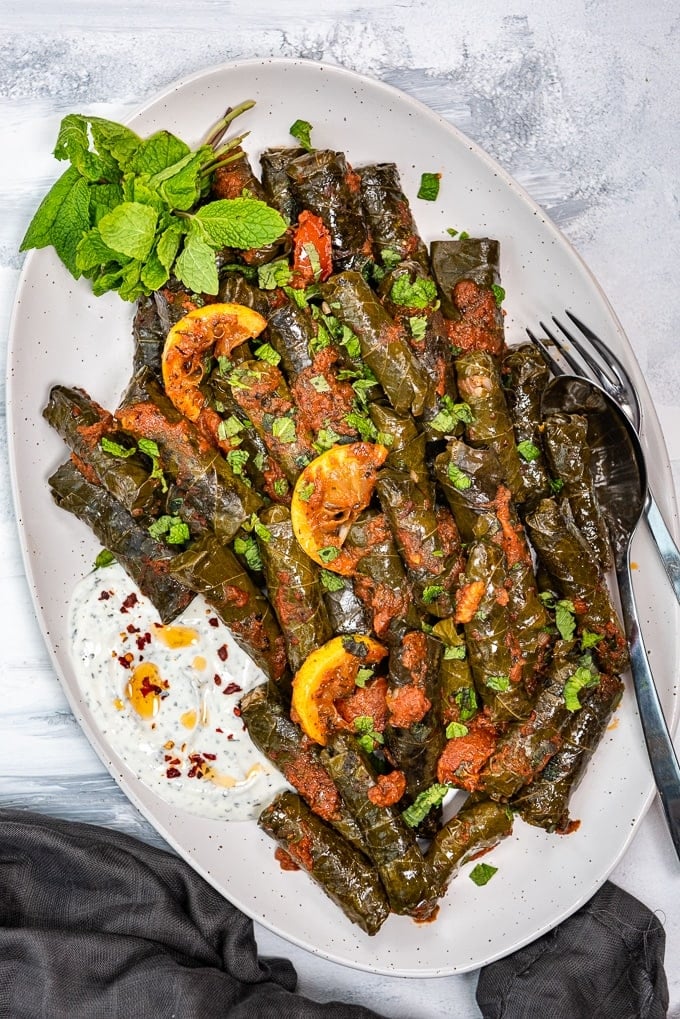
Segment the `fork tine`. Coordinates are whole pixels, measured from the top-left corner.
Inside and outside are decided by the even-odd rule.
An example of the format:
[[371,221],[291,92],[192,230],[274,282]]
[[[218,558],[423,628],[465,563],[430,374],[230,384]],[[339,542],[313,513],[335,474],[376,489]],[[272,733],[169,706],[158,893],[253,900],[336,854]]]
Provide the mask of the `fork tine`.
[[565,346],[555,334],[549,328],[542,320],[539,324],[552,344],[556,347],[560,354],[570,367],[574,373],[579,376],[584,376],[583,366],[573,357]]
[[564,370],[554,358],[543,341],[536,336],[529,328],[526,328],[526,332],[531,342],[536,346],[543,358],[547,366],[555,377],[565,374]]
[[[607,392],[610,396],[615,397],[618,392],[616,384],[617,379],[615,374],[613,380],[604,368],[593,357],[589,351],[556,317],[552,316],[553,322],[579,354],[590,370],[593,377]],[[564,355],[579,376],[584,374],[583,367],[574,360],[569,360],[565,351]]]
[[641,408],[637,391],[624,365],[608,346],[584,323],[575,315],[566,308],[565,313],[597,351],[610,368],[619,382],[625,398],[631,409],[632,414],[635,419],[634,426],[639,429],[641,418]]

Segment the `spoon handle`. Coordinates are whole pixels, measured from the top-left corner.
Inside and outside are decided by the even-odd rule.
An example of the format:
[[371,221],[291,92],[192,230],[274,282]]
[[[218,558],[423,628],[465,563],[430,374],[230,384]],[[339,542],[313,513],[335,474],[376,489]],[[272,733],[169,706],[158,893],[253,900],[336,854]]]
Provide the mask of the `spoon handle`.
[[661,560],[678,602],[680,602],[680,553],[671,535],[650,489],[648,489],[644,510],[647,524],[658,549]]
[[641,723],[647,747],[652,770],[676,852],[680,859],[680,769],[658,696],[640,631],[639,620],[632,588],[628,549],[623,563],[617,558],[616,571],[620,594],[624,626],[629,645],[631,669]]

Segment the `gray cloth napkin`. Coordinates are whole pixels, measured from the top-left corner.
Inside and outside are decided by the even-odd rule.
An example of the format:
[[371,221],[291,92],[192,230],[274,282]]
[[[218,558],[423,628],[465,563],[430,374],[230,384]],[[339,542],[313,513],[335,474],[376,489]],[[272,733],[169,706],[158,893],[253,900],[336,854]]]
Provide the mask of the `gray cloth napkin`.
[[[117,832],[25,812],[0,810],[0,1019],[241,1019],[375,1019],[377,1013],[365,1008],[334,1002],[319,1004],[295,993],[296,973],[289,960],[258,958],[251,921],[225,900],[180,858]],[[669,998],[663,968],[664,932],[658,920],[641,903],[612,885],[605,885],[586,907],[540,940],[481,971],[477,995],[484,1019],[663,1019]]]

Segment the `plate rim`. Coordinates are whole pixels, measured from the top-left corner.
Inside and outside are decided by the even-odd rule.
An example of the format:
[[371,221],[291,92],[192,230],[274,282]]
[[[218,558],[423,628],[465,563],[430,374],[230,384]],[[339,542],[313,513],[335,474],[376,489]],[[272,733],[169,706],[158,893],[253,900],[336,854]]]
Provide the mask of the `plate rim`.
[[[467,148],[486,168],[490,170],[536,214],[561,248],[566,249],[587,277],[606,311],[623,349],[633,362],[629,365],[634,382],[641,392],[643,407],[651,414],[655,429],[655,453],[661,460],[662,472],[672,479],[667,444],[643,374],[637,363],[634,350],[603,288],[579,251],[548,214],[515,178],[492,156],[454,124],[407,92],[381,79],[331,63],[292,57],[258,57],[216,63],[175,79],[146,99],[121,121],[130,126],[159,103],[202,79],[250,67],[314,68],[325,74],[361,83],[390,95],[398,102],[409,106],[418,116],[427,118]],[[40,606],[38,584],[22,521],[15,443],[13,438],[15,407],[13,368],[22,295],[27,287],[32,265],[41,258],[42,248],[27,253],[16,286],[8,330],[8,342],[5,374],[7,401],[6,423],[10,482],[12,501],[23,565],[35,616],[57,678],[81,729],[109,774],[126,796],[169,845],[215,888],[215,880],[153,815],[139,799],[127,780],[113,772],[99,743],[102,738],[94,732],[78,710],[65,679]],[[426,979],[474,971],[527,945],[554,928],[579,909],[601,886],[626,852],[655,796],[655,786],[650,774],[649,785],[636,818],[618,852],[605,869],[572,904],[541,925],[531,934],[492,954],[481,963],[443,966],[424,972],[419,969],[394,969],[348,960],[309,943],[240,903],[234,903],[238,908],[279,937],[333,963],[373,974]],[[671,510],[669,527],[677,543],[680,538],[676,490],[672,485],[663,495]],[[680,722],[680,705],[674,696],[671,734],[676,731]],[[218,885],[218,889],[228,901],[235,901]],[[229,822],[238,826],[254,822]]]

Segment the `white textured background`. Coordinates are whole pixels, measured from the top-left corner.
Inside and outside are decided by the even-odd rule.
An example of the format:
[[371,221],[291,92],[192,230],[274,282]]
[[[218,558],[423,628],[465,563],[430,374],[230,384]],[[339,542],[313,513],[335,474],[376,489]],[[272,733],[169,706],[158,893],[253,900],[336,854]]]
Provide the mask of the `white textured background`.
[[[0,0],[0,339],[4,352],[11,308],[22,261],[17,249],[32,213],[60,169],[50,155],[61,116],[74,111],[121,119],[175,78],[227,60],[270,56],[304,57],[335,63],[391,82],[435,109],[485,148],[530,192],[577,247],[605,289],[645,371],[667,440],[677,482],[680,477],[680,373],[677,357],[680,317],[679,283],[680,17],[676,3],[652,0],[642,4],[627,0],[457,0],[419,3],[415,0],[289,0],[284,4],[266,0],[161,0]],[[0,448],[0,802],[109,825],[157,842],[158,838],[108,777],[71,717],[38,632],[24,579],[12,511],[4,431]],[[422,982],[370,976],[330,965],[258,929],[263,952],[291,955],[300,973],[301,989],[319,1000],[342,998],[364,1003],[389,1016],[416,1019],[476,1016],[474,974]],[[666,919],[671,1016],[680,1017],[680,868],[667,837],[657,803],[612,877]]]

